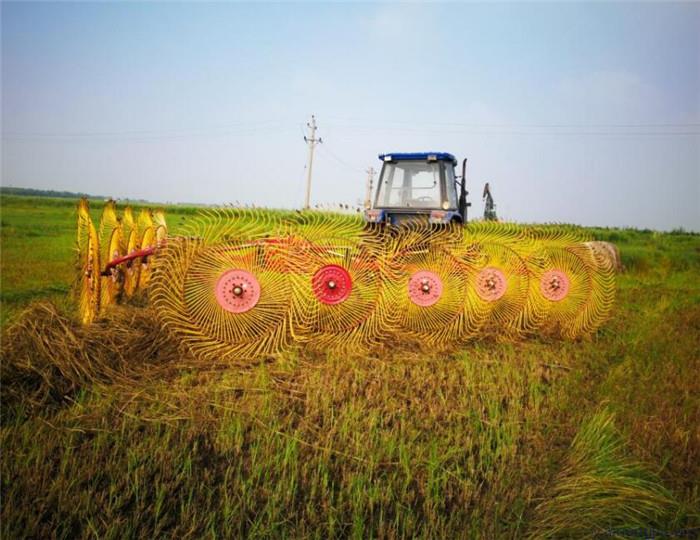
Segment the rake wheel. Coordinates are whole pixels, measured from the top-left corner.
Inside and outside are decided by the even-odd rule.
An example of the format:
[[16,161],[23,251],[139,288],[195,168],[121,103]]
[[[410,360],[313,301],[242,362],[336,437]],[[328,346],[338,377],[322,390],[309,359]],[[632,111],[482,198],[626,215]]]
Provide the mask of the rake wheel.
[[160,225],[156,227],[154,235],[155,237],[155,243],[156,247],[162,247],[167,239],[167,229],[164,225]]
[[89,324],[97,317],[100,307],[100,287],[101,283],[100,272],[100,254],[99,237],[90,217],[87,199],[82,199],[79,204],[78,211],[78,272],[77,299],[80,321],[84,324]]
[[359,353],[378,343],[386,332],[384,322],[386,304],[379,252],[373,238],[365,235],[352,239],[339,237],[322,239],[314,236],[315,243],[297,239],[289,249],[290,267],[295,298],[293,337],[306,342],[311,349],[348,353]]
[[[153,215],[151,211],[147,209],[142,209],[136,222],[134,231],[136,234],[134,238],[129,238],[128,244],[131,249],[140,249],[155,245],[154,236],[155,236]],[[135,281],[130,286],[132,295],[141,290],[145,290],[150,278],[150,272],[148,267],[150,260],[146,257],[138,257],[132,261],[130,267],[132,270],[129,279]]]
[[153,222],[155,229],[155,239],[156,247],[160,247],[166,242],[167,238],[167,226],[164,213],[162,210],[157,210],[152,213],[153,218]]
[[[123,289],[126,296],[128,298],[132,297],[138,290],[141,264],[139,260],[133,260],[125,263],[123,272],[124,280],[124,285]],[[130,232],[126,244],[126,253],[130,254],[136,251],[140,248],[140,237],[137,229],[133,228]]]
[[151,298],[165,324],[202,360],[235,362],[278,353],[289,346],[289,323],[292,297],[289,271],[283,263],[284,258],[266,256],[268,251],[281,249],[279,245],[271,247],[262,243],[226,242],[208,246],[201,240],[178,238],[168,243],[159,255],[150,291]]
[[122,223],[123,234],[125,239],[128,239],[132,230],[136,229],[136,224],[133,213],[131,207],[126,207],[123,212],[121,221]]
[[473,315],[473,320],[478,322],[477,327],[481,333],[512,338],[524,331],[533,328],[541,318],[528,300],[531,283],[529,272],[524,260],[511,245],[487,238],[467,245],[460,259],[468,268],[468,304]]
[[76,244],[77,248],[80,253],[80,259],[82,259],[83,251],[87,244],[89,237],[88,235],[89,227],[92,223],[89,211],[89,203],[87,199],[83,198],[79,200],[76,211],[77,219],[77,233]]
[[[101,256],[101,260],[104,266],[110,261],[124,254],[123,237],[121,221],[117,216],[115,201],[108,201],[103,210],[100,222],[100,240],[102,248]],[[123,283],[122,268],[115,267],[110,270],[108,275],[101,276],[101,298],[100,307],[103,308],[116,302],[122,289]]]
[[591,334],[609,315],[614,297],[614,280],[610,266],[597,259],[592,251],[583,243],[575,243],[568,246],[545,246],[533,255],[529,265],[537,283],[535,291],[536,300],[546,314],[544,329],[546,333],[555,334],[568,338],[574,338]]
[[387,265],[389,269],[388,290],[390,308],[389,323],[399,338],[416,342],[420,345],[440,349],[466,338],[472,325],[469,319],[469,310],[464,308],[467,302],[467,274],[463,264],[452,254],[461,232],[456,226],[438,230],[417,227],[400,229],[394,241],[390,243]]
[[[145,256],[134,259],[134,264],[139,265],[138,276],[138,290],[145,290],[151,278],[152,262],[151,256]],[[140,242],[140,249],[152,248],[157,245],[156,235],[156,231],[154,227],[150,226],[143,230]]]
[[[109,270],[109,275],[102,276],[101,293],[101,306],[103,307],[116,303],[122,290],[124,281],[122,267],[114,267]],[[107,243],[107,248],[104,252],[107,257],[103,260],[107,262],[123,255],[122,243],[123,245],[121,228],[119,225],[113,229]]]
[[362,221],[353,216],[333,216],[320,212],[302,212],[289,217],[284,222],[290,241],[287,251],[295,299],[293,306],[292,329],[294,338],[305,343],[311,349],[348,354],[360,353],[379,343],[386,334],[386,301],[383,270],[383,247],[376,234],[366,230]]

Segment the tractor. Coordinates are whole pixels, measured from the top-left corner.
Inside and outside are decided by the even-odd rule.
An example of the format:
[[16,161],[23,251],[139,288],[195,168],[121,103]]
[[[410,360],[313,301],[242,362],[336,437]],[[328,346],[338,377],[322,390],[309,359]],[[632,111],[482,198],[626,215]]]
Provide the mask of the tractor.
[[370,223],[381,223],[396,225],[409,221],[427,222],[433,224],[467,223],[467,210],[472,204],[466,201],[468,193],[465,180],[467,159],[462,160],[462,176],[457,176],[455,170],[458,162],[452,154],[444,152],[426,152],[424,153],[402,153],[380,154],[379,158],[383,163],[375,196],[371,207],[365,211],[365,220]]

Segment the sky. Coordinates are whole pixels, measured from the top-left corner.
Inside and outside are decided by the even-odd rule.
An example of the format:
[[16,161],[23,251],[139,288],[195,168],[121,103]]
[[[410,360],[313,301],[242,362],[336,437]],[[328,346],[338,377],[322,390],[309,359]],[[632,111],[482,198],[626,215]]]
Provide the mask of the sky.
[[520,222],[552,222],[700,231],[700,3],[442,3],[420,4],[376,3],[1,3],[2,185],[72,191],[164,202],[237,203],[292,208],[303,205],[308,149],[303,139],[311,114],[315,114],[323,143],[317,146],[313,164],[312,203],[357,203],[364,198],[367,167],[380,168],[379,152],[446,151],[468,159],[467,178],[473,215],[483,214],[482,188],[489,181],[500,218]]

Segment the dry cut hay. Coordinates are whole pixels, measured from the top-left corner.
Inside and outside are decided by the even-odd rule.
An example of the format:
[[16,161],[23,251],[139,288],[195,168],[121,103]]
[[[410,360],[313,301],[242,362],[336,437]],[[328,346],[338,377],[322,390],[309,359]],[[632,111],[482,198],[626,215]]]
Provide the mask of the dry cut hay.
[[85,326],[61,312],[55,305],[49,302],[37,302],[29,306],[3,334],[0,357],[1,401],[5,419],[9,410],[20,406],[27,413],[57,406],[69,400],[82,389],[94,384],[130,383],[137,380],[156,376],[161,377],[177,368],[183,356],[179,348],[158,325],[151,309],[126,306],[114,306],[92,325]]
[[530,538],[579,538],[620,537],[631,536],[630,531],[656,531],[665,536],[662,531],[674,529],[677,525],[674,521],[679,511],[678,503],[656,475],[628,454],[624,439],[615,427],[613,414],[604,409],[592,416],[581,428],[572,443],[566,465],[557,478],[550,497],[537,507]]

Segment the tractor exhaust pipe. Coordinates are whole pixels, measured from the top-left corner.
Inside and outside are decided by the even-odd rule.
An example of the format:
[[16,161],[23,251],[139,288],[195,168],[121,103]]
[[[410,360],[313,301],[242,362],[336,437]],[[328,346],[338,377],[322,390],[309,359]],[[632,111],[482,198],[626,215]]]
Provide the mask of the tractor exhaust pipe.
[[466,172],[467,158],[463,158],[462,169],[461,186],[459,202],[459,210],[462,216],[464,225],[467,223],[467,208],[472,205],[467,202],[467,198],[468,192],[466,189]]

